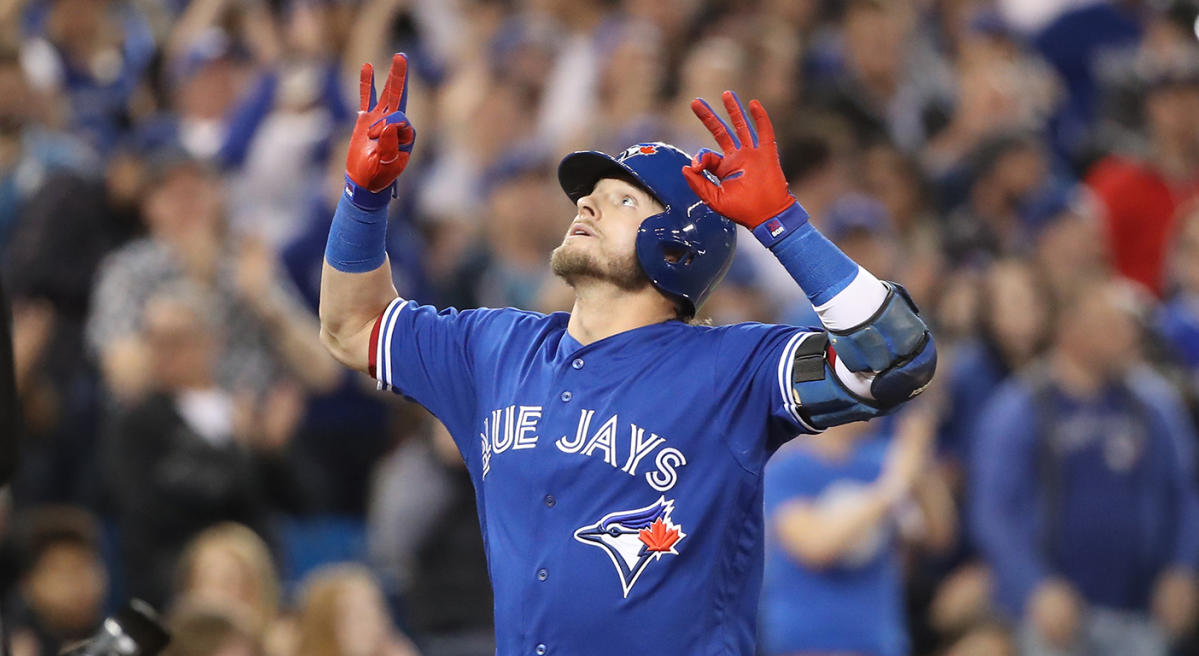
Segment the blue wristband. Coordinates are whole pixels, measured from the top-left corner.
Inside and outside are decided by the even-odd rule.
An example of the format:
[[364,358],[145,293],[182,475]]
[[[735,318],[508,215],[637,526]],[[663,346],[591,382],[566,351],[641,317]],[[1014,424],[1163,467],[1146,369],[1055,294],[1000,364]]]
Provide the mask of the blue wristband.
[[360,209],[371,211],[386,207],[390,200],[394,195],[397,183],[394,182],[386,188],[378,192],[372,192],[358,185],[346,173],[345,177],[346,185],[342,194]]
[[805,209],[796,201],[788,208],[774,217],[767,220],[753,229],[752,231],[756,238],[764,245],[770,248],[785,238],[793,234],[808,223],[809,216]]
[[375,209],[365,209],[354,203],[349,187],[339,201],[331,225],[324,258],[334,268],[345,273],[365,273],[379,268],[385,260],[387,216],[386,203]]
[[[755,235],[769,246],[780,262],[804,291],[813,305],[823,305],[848,286],[858,274],[860,267],[807,221],[807,213],[797,204],[754,229]],[[768,237],[773,231],[779,234],[768,243],[759,233],[762,229]],[[767,227],[772,223],[777,223],[784,229],[780,232],[778,227]]]

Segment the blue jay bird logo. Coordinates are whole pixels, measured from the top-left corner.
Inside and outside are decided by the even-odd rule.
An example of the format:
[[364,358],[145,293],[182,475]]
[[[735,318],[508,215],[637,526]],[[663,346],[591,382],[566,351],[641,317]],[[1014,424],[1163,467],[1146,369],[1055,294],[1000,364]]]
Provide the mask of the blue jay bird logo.
[[668,554],[677,555],[676,544],[686,536],[681,527],[672,521],[671,514],[674,508],[674,500],[666,500],[663,496],[653,504],[639,509],[613,512],[605,516],[597,523],[580,528],[573,535],[581,543],[602,548],[615,565],[622,582],[624,597],[628,597],[630,591],[648,564]]

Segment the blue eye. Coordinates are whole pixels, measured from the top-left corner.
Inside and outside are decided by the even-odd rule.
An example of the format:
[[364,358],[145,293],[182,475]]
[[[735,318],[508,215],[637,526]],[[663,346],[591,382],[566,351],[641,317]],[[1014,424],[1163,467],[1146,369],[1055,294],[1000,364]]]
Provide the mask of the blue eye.
[[636,200],[629,196],[625,196],[621,198],[620,203],[625,206],[630,207],[636,207]]

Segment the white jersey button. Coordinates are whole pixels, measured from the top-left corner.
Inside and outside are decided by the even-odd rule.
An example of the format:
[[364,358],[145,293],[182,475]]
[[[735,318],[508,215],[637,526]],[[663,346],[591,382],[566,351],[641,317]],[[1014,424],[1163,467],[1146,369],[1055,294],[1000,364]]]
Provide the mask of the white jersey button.
[[583,359],[575,359],[572,363],[572,367],[577,370],[582,369],[584,365]]
[[560,397],[563,402],[569,402],[572,397],[571,391],[565,391],[561,393]]

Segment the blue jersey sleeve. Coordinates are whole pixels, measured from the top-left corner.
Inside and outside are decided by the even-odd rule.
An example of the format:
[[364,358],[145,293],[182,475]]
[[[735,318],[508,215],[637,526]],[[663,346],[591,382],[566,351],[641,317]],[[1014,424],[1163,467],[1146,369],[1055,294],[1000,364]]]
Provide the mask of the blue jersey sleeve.
[[394,391],[423,406],[435,415],[453,435],[469,466],[473,465],[468,454],[476,453],[478,449],[464,448],[464,441],[472,434],[471,423],[476,414],[476,362],[470,350],[471,341],[485,331],[491,310],[442,310],[397,298],[387,308],[376,323],[372,336],[370,358],[372,374],[379,382],[380,388]]
[[792,368],[797,350],[804,341],[822,332],[818,329],[776,325],[747,323],[720,328],[721,333],[716,360],[716,395],[732,395],[745,407],[764,414],[767,420],[765,442],[760,435],[739,434],[729,436],[736,453],[755,453],[765,447],[764,453],[770,454],[779,446],[799,434],[812,434],[818,432],[804,421],[799,412],[791,385]]

